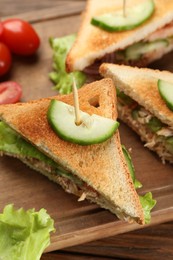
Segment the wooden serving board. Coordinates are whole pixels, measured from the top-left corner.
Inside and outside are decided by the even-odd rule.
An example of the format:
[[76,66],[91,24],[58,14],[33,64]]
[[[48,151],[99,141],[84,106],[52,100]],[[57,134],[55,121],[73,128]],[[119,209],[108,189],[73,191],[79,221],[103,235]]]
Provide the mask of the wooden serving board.
[[[55,221],[56,232],[51,235],[51,244],[46,251],[51,251],[118,234],[141,228],[139,225],[126,223],[119,220],[112,214],[105,210],[101,209],[97,206],[86,201],[78,202],[75,196],[65,193],[58,185],[53,183],[43,176],[32,170],[16,159],[3,156],[0,160],[0,212],[6,204],[13,203],[16,208],[23,207],[26,209],[33,208],[37,210],[44,207]],[[52,84],[48,78],[48,74],[52,69],[52,52],[48,41],[49,37],[58,37],[78,31],[80,20],[80,12],[84,9],[85,1],[59,1],[59,5],[56,7],[18,15],[18,17],[24,18],[31,22],[39,34],[41,39],[41,46],[36,56],[25,58],[14,57],[12,72],[1,80],[11,79],[19,82],[23,87],[23,101],[55,95],[57,93],[52,90]],[[157,204],[152,213],[152,220],[150,225],[153,225],[168,221],[173,219],[173,168],[170,164],[163,165],[157,156],[144,147],[139,138],[135,133],[121,122],[120,131],[122,143],[128,148],[132,148],[132,158],[135,166],[137,178],[143,183],[143,187],[140,191],[141,194],[150,191],[153,193],[153,197],[157,200]],[[152,65],[154,68],[172,70],[173,72],[173,63],[171,59],[171,53],[159,61]]]

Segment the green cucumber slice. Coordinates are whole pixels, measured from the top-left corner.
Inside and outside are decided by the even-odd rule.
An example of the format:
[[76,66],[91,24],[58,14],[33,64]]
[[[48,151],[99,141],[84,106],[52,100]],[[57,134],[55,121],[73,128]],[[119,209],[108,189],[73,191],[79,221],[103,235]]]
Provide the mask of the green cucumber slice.
[[157,118],[156,117],[152,117],[147,124],[147,125],[150,129],[151,131],[155,133],[161,129],[163,125],[161,121]]
[[132,45],[128,47],[125,51],[125,58],[128,60],[135,60],[140,59],[141,56],[148,53],[152,52],[164,47],[164,48],[168,46],[169,44],[170,43],[166,40],[155,40],[157,41],[149,42],[140,42]]
[[117,10],[116,12],[112,13],[108,13],[98,16],[93,17],[91,20],[91,24],[99,27],[103,29],[111,32],[116,31],[121,31],[130,30],[140,25],[150,18],[154,11],[155,6],[153,0],[147,0],[142,3],[136,6],[134,6],[130,8],[126,8],[126,14],[127,15],[123,16],[123,7],[122,10]]
[[139,115],[139,109],[134,109],[131,111],[131,115],[133,120],[137,120]]
[[129,170],[132,180],[136,189],[139,188],[143,187],[142,186],[142,184],[136,179],[135,175],[135,171],[134,166],[132,162],[131,157],[129,153],[125,147],[126,146],[122,145],[122,149],[125,160],[127,164],[127,166]]
[[134,184],[135,181],[135,173],[134,166],[133,166],[129,152],[127,150],[123,144],[122,147],[123,154],[125,158],[128,168],[130,172],[131,177],[133,181]]
[[165,145],[168,151],[173,154],[173,137],[171,136],[172,137],[167,137],[166,140]]
[[87,145],[99,143],[103,142],[110,138],[118,128],[119,124],[117,121],[99,116],[94,114],[90,116],[90,115],[84,112],[80,111],[80,114],[82,123],[78,127],[75,123],[75,118],[74,107],[67,104],[63,102],[55,100],[51,100],[50,106],[49,107],[47,116],[48,120],[53,129],[61,139],[74,143],[82,145]]
[[173,83],[172,83],[159,79],[158,82],[158,89],[161,96],[165,102],[168,108],[173,111]]
[[127,95],[122,91],[118,91],[117,93],[117,97],[118,97],[123,100],[126,105],[132,105],[134,102],[134,100]]

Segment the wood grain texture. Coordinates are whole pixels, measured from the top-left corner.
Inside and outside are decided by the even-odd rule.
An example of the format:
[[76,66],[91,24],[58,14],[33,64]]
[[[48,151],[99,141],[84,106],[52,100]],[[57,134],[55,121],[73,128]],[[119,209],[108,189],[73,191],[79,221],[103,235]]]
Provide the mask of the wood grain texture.
[[1,8],[0,11],[0,16],[2,20],[7,18],[10,17],[16,17],[27,20],[28,21],[32,23],[34,22],[43,21],[46,19],[51,19],[69,15],[78,14],[83,10],[85,5],[85,1],[79,0],[69,1],[71,0],[54,0],[48,1],[50,0],[45,0],[41,1],[41,3],[33,0],[29,1],[29,0],[24,1],[18,0],[13,1],[11,0],[1,0],[0,3]]
[[[155,260],[160,259],[173,259],[173,222],[168,222],[158,226],[154,226],[140,230],[135,231],[96,241],[73,247],[68,248],[51,253],[44,254],[42,258],[44,260],[49,259],[59,259],[58,257],[65,259],[86,259],[86,258],[95,260],[98,259],[133,259],[140,260],[151,259]],[[67,258],[63,258],[64,254]]]
[[[39,9],[35,11],[30,11],[23,13],[19,13],[17,16],[19,18],[27,21],[31,23],[31,24],[38,23],[42,23],[47,20],[57,19],[63,17],[71,16],[73,15],[80,14],[83,9],[85,5],[84,2],[79,2],[81,3],[76,2],[72,3],[71,1],[67,1],[66,3],[68,7],[69,8],[65,8],[61,0],[61,3],[60,3],[54,7],[50,7],[46,9]],[[13,15],[9,16],[4,16],[0,19],[4,20],[10,18],[15,18],[16,16],[16,15]]]
[[[98,241],[83,245],[72,248],[66,249],[63,251],[83,254],[88,251],[88,255],[91,255],[116,259],[117,258],[132,259],[154,259],[152,260],[161,259],[165,259],[163,258],[172,259],[173,257],[172,249],[173,243],[172,239],[173,235],[173,232],[168,229],[173,228],[172,223],[167,223],[160,225],[163,231],[159,231],[157,227],[153,227],[147,228],[143,230],[143,237],[140,231],[136,231],[114,237],[112,237]],[[168,235],[162,237],[163,233]],[[169,250],[169,255],[167,254]]]
[[[44,177],[29,169],[19,161],[12,158],[4,157],[0,159],[0,188],[1,192],[0,207],[1,211],[5,203],[14,203],[16,207],[35,208],[45,207],[51,216],[55,219],[57,231],[56,235],[52,235],[52,243],[48,250],[54,250],[62,247],[65,249],[49,253],[45,253],[42,257],[42,259],[109,259],[173,259],[173,222],[161,224],[164,221],[169,221],[173,219],[173,183],[172,166],[169,165],[163,166],[157,156],[146,149],[140,141],[138,136],[133,133],[127,126],[121,124],[121,135],[122,141],[128,148],[132,147],[132,157],[135,165],[137,177],[141,180],[144,186],[141,192],[146,192],[152,190],[154,196],[158,201],[157,205],[153,213],[153,219],[152,226],[133,231],[132,230],[139,227],[128,225],[124,228],[123,223],[117,221],[113,215],[85,201],[79,204],[74,196],[67,194],[57,185],[49,181]],[[51,70],[52,62],[52,51],[49,45],[48,38],[61,36],[78,31],[80,20],[80,13],[83,9],[85,1],[71,1],[45,0],[38,2],[31,0],[21,1],[23,0],[0,0],[1,9],[0,11],[1,17],[17,16],[30,21],[38,32],[41,38],[41,46],[36,56],[25,58],[13,57],[13,66],[10,73],[0,80],[11,79],[19,82],[23,87],[23,101],[57,94],[52,89],[53,85],[48,78],[48,74]],[[167,69],[173,72],[172,54],[169,54],[159,61],[150,66],[154,68]],[[98,239],[97,241],[87,243],[87,241]],[[127,231],[131,231],[125,234],[120,234]],[[81,244],[76,246],[69,247],[75,244]],[[119,233],[116,237],[112,235]]]
[[95,260],[100,259],[133,259],[140,260],[151,259],[156,260],[169,259],[173,259],[173,232],[172,234],[173,226],[173,222],[169,222],[154,226],[140,230],[134,231],[104,239],[98,240],[93,242],[87,243],[72,247],[57,251],[44,254],[41,259],[73,259],[91,259]]

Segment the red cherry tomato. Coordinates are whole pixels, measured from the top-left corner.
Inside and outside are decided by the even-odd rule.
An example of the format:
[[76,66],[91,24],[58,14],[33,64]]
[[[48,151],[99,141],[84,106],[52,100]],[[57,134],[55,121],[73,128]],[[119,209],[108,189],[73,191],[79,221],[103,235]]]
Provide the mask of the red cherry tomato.
[[1,21],[0,24],[0,39],[2,34],[3,30],[3,26]]
[[3,75],[10,69],[12,60],[11,55],[11,54],[8,48],[4,43],[0,42],[0,76]]
[[30,55],[34,53],[38,48],[40,44],[40,40],[36,32],[32,26],[27,22],[20,19],[14,18],[16,19],[12,18],[2,22],[3,26],[3,30],[1,39],[9,48],[13,53],[21,55]]
[[21,97],[22,93],[22,89],[20,85],[18,83],[11,81],[5,81],[7,82],[0,83],[0,104],[6,104],[15,103],[19,101]]

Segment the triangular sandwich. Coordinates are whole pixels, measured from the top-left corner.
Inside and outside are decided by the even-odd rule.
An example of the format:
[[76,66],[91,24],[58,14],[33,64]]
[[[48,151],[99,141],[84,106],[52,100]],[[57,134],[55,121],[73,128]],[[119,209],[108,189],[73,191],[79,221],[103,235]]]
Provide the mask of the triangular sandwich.
[[154,70],[146,68],[135,68],[123,65],[107,64],[102,64],[100,68],[100,72],[102,76],[112,78],[118,91],[118,112],[119,118],[128,124],[141,138],[145,142],[145,146],[154,151],[162,158],[163,162],[166,160],[173,163],[173,111],[169,107],[160,92],[159,87],[160,83],[166,86],[163,88],[168,90],[170,99],[173,95],[173,75],[171,72],[165,71]]
[[[72,193],[78,196],[82,199],[86,198],[109,210],[120,218],[129,221],[135,221],[140,224],[144,224],[144,213],[139,198],[137,194],[128,168],[123,154],[118,131],[109,139],[102,143],[85,146],[62,140],[53,130],[47,120],[47,114],[48,108],[52,99],[60,100],[68,104],[73,105],[73,94],[68,95],[52,97],[24,103],[20,103],[0,106],[0,117],[2,121],[0,124],[2,136],[6,128],[8,136],[13,135],[10,143],[0,147],[1,153],[16,157],[20,159],[25,163],[44,174],[50,179],[60,184],[67,192]],[[79,97],[80,109],[90,114],[94,114],[113,119],[117,119],[115,88],[111,79],[105,79],[86,85],[79,90]]]
[[153,7],[153,12],[150,17],[136,27],[131,29],[120,31],[108,31],[95,25],[91,24],[92,19],[101,15],[108,15],[109,22],[112,23],[118,11],[120,16],[123,12],[123,1],[109,0],[88,0],[87,2],[85,11],[82,17],[82,21],[74,44],[67,56],[66,65],[68,71],[83,71],[89,74],[97,74],[100,63],[107,62],[135,66],[144,67],[148,64],[160,58],[173,49],[173,1],[167,0],[134,0],[126,1],[126,14],[130,13],[129,23],[134,17],[136,10],[140,10],[139,6],[143,6],[143,10],[139,16],[144,15],[147,10],[146,4]]

